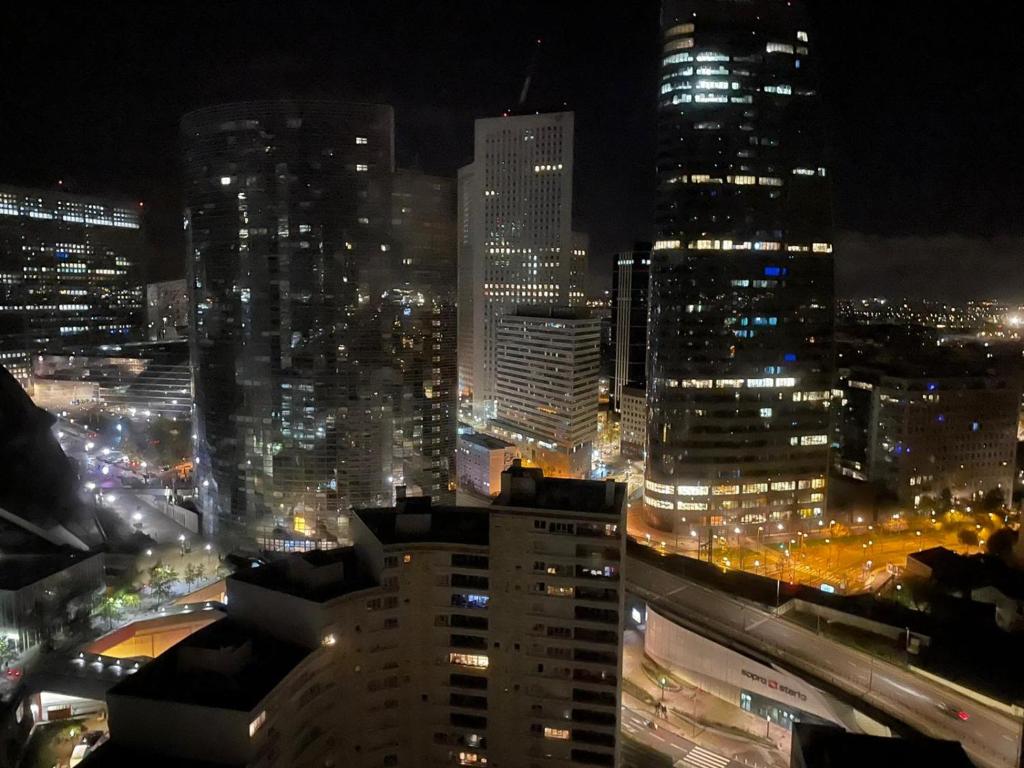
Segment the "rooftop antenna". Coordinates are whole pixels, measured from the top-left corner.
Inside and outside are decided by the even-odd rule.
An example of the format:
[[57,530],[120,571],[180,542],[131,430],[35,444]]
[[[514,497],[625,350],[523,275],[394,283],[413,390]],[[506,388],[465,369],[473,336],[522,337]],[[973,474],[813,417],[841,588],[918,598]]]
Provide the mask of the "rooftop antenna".
[[521,111],[526,101],[532,78],[536,70],[538,62],[540,49],[542,42],[542,38],[536,38],[534,51],[527,69],[527,72],[519,98],[518,106]]

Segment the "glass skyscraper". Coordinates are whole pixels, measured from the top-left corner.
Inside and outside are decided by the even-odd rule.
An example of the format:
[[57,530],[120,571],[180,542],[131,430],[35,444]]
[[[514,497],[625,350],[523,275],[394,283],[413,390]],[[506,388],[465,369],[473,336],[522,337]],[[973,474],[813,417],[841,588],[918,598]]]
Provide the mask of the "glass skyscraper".
[[392,374],[377,332],[381,298],[392,281],[390,205],[393,164],[393,114],[390,107],[317,101],[270,101],[223,105],[189,113],[182,122],[188,268],[191,296],[190,334],[195,385],[195,449],[196,475],[207,528],[250,539],[284,525],[299,531],[337,533],[350,506],[392,502]]
[[829,180],[824,158],[813,40],[800,3],[769,0],[669,0],[664,7],[659,112],[657,239],[652,254],[648,370],[649,417],[644,505],[646,521],[664,530],[712,529],[824,514],[832,360],[833,282]]

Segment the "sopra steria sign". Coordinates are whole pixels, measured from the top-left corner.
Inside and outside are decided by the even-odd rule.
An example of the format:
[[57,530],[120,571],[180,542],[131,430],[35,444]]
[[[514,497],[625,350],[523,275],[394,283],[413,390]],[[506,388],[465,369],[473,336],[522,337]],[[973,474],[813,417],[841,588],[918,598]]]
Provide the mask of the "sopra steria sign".
[[741,671],[743,676],[760,684],[772,690],[777,690],[801,701],[807,701],[807,696],[803,693],[793,689],[784,684],[780,683],[776,680],[771,678],[767,678],[761,675],[743,668]]

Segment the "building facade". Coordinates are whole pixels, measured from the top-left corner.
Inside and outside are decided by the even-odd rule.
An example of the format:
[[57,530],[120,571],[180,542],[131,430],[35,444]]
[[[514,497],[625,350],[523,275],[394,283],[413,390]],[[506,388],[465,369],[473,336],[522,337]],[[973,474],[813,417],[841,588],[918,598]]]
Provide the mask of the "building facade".
[[598,387],[600,360],[600,320],[591,316],[587,310],[521,307],[516,313],[499,317],[496,336],[495,417],[488,423],[496,434],[517,444],[523,456],[550,475],[586,479],[590,474],[594,439],[597,431]]
[[479,419],[494,414],[497,329],[499,317],[514,311],[517,306],[539,304],[582,305],[587,252],[586,237],[572,231],[574,114],[570,112],[480,119],[475,122],[474,162],[460,170],[458,183],[459,343],[460,392],[472,402],[472,410]]
[[878,484],[896,494],[903,503],[918,505],[923,497],[940,498],[946,488],[955,497],[972,499],[998,488],[1007,500],[1012,496],[1017,446],[1017,428],[1021,388],[1019,377],[992,372],[969,375],[924,375],[894,366],[886,368],[856,368],[839,370],[841,399],[837,406],[836,428],[838,449],[834,454],[834,463],[840,474]]
[[636,243],[632,251],[616,254],[613,272],[612,305],[612,351],[613,367],[610,391],[611,410],[621,411],[622,390],[626,387],[646,389],[646,365],[650,252],[650,243]]
[[647,418],[646,393],[643,389],[628,387],[624,387],[620,394],[620,452],[623,457],[632,460],[643,459],[646,436]]
[[187,338],[189,308],[188,285],[187,280],[181,279],[147,284],[146,289],[146,308],[147,318],[146,333],[149,341],[171,341]]
[[458,486],[470,492],[486,496],[496,496],[500,490],[500,477],[518,456],[518,450],[515,445],[492,436],[478,433],[460,434],[458,440],[457,462]]
[[139,204],[123,200],[77,195],[60,191],[1,186],[0,191],[0,344],[6,350],[27,350],[60,349],[72,344],[96,344],[117,343],[142,336],[143,298],[137,271],[145,252]]
[[204,520],[242,538],[298,517],[305,526],[335,528],[343,523],[338,514],[353,504],[385,503],[393,496],[389,482],[392,435],[391,371],[383,364],[378,322],[380,298],[394,281],[390,231],[391,178],[393,171],[393,114],[390,107],[317,101],[272,101],[223,105],[192,112],[181,121],[185,187],[187,260],[192,302],[189,332],[195,380],[195,467]]
[[437,299],[453,305],[456,297],[457,277],[456,205],[457,199],[456,181],[452,178],[426,174],[414,170],[399,169],[393,177],[391,218],[393,245],[400,274],[405,282],[428,292]]
[[657,170],[657,240],[652,251],[648,369],[648,423],[644,513],[649,524],[672,531],[684,516],[706,528],[823,515],[829,445],[829,408],[832,370],[833,284],[829,182],[823,160],[822,133],[815,73],[816,57],[801,4],[721,0],[674,0],[664,6]]
[[130,757],[143,762],[205,760],[233,766],[352,766],[617,765],[622,632],[625,487],[620,484],[547,479],[536,470],[511,469],[504,475],[501,495],[490,508],[458,508],[430,504],[430,499],[399,496],[395,507],[355,511],[353,519],[354,546],[288,557],[228,578],[228,618],[197,632],[116,686],[108,696],[112,739],[93,758],[100,767]]

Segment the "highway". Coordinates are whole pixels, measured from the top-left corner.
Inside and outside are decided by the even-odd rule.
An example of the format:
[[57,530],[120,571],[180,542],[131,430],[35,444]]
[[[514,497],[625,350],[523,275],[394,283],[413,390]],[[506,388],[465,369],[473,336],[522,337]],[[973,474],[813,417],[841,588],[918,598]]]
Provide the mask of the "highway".
[[[782,619],[758,605],[676,576],[631,557],[626,567],[627,589],[663,614],[697,630],[704,628],[732,640],[736,645],[778,660],[780,666],[796,673],[804,671],[830,683],[930,736],[960,741],[976,763],[993,768],[1018,767],[1021,721],[906,670],[835,642]],[[952,713],[961,709],[969,713],[969,720],[963,722]]]

